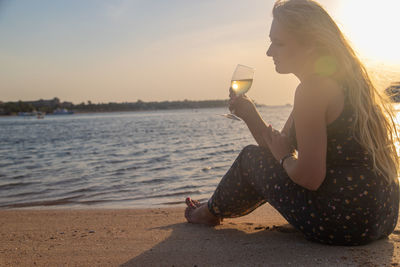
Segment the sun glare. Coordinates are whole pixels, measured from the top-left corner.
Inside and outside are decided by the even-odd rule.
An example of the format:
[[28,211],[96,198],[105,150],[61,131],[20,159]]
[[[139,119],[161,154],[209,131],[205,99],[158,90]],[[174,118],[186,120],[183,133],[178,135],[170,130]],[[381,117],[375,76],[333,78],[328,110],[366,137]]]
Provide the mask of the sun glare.
[[400,22],[398,18],[398,13],[400,9],[400,1],[396,0],[364,1],[366,0],[341,0],[337,19],[342,29],[357,51],[360,57],[393,65],[400,65],[400,36],[398,33]]

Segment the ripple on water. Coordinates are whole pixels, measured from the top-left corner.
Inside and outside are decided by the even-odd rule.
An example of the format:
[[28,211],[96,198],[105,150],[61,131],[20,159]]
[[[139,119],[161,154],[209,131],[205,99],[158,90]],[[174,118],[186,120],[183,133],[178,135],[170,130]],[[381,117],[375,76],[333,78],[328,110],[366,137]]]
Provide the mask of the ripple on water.
[[31,186],[38,183],[30,182],[12,182],[10,183],[0,184],[0,191],[4,190],[10,190],[12,191],[18,188],[19,189],[23,187],[26,187]]

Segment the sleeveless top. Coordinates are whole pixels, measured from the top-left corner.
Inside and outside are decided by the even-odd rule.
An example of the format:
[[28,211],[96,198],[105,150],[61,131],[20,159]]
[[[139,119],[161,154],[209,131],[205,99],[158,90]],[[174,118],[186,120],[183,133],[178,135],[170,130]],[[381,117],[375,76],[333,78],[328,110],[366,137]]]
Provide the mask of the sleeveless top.
[[[336,198],[350,206],[355,205],[369,206],[367,205],[380,206],[375,200],[388,197],[382,195],[386,190],[389,185],[386,181],[384,177],[376,173],[373,169],[373,162],[371,157],[368,152],[356,141],[352,133],[354,117],[354,111],[346,95],[343,109],[338,118],[331,123],[327,125],[327,145],[326,168],[326,176],[319,189],[315,192],[321,199],[326,198],[330,200]],[[296,134],[294,122],[293,122],[289,132],[289,139],[294,148],[297,148]],[[366,200],[360,203],[359,198]]]

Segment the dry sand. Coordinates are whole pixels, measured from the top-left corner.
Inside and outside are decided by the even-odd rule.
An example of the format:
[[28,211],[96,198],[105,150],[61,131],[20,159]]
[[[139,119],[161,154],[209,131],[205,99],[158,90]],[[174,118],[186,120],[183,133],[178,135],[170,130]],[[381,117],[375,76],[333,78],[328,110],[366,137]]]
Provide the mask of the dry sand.
[[295,232],[286,226],[286,222],[270,205],[265,205],[249,215],[235,219],[226,219],[221,226],[210,227],[186,223],[183,215],[184,207],[176,208],[120,210],[97,209],[87,210],[0,210],[0,266],[200,266],[360,266],[397,266],[400,261],[400,231],[396,230],[389,238],[378,241],[366,246],[354,247],[343,247],[322,245],[306,241],[299,232]]

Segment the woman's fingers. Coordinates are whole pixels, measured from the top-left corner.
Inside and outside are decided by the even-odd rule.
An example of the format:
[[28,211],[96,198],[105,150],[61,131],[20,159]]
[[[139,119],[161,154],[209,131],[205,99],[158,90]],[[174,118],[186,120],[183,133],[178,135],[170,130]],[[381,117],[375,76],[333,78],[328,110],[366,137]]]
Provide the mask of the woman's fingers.
[[243,119],[245,118],[243,117],[248,117],[253,115],[255,114],[254,109],[255,111],[255,107],[252,101],[247,96],[243,94],[244,95],[232,95],[229,100],[229,110],[237,116]]
[[231,113],[235,113],[234,112],[237,107],[238,104],[239,106],[238,99],[239,101],[239,97],[234,94],[233,94],[231,98],[230,96],[229,103],[229,109]]
[[235,100],[231,98],[229,101],[229,107],[228,107],[231,113],[232,111],[233,113],[234,108],[234,104]]
[[231,98],[235,96],[235,94],[232,89],[233,88],[229,88],[229,97]]

